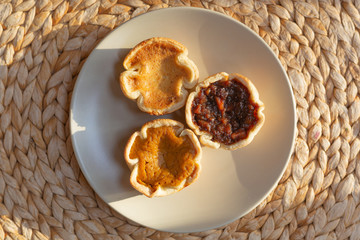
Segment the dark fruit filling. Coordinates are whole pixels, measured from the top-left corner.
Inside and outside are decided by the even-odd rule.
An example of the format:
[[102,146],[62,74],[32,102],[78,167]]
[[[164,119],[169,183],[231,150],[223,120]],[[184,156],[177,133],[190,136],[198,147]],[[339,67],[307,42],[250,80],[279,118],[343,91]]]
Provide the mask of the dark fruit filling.
[[250,91],[239,80],[234,79],[228,81],[222,80],[212,83],[206,88],[202,88],[199,93],[194,99],[191,107],[192,117],[194,124],[199,126],[200,130],[203,131],[209,132],[213,137],[212,141],[222,143],[226,145],[230,145],[248,137],[249,132],[258,121],[257,113],[259,106],[250,99]]

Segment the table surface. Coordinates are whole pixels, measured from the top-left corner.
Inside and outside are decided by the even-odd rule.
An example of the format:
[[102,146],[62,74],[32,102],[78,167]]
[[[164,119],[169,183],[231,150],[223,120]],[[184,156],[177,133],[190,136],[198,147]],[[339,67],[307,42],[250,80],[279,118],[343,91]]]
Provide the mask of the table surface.
[[[70,0],[39,0],[5,0],[0,2],[0,220],[0,239],[214,239],[360,239],[360,136],[360,69],[359,65],[360,49],[360,1],[310,1],[271,0],[263,1],[243,0],[143,0]],[[73,88],[82,65],[93,48],[114,28],[136,16],[157,9],[178,6],[190,6],[210,9],[230,16],[245,24],[264,39],[278,57],[289,77],[296,101],[297,125],[297,135],[293,153],[289,164],[279,183],[267,198],[247,215],[225,226],[203,232],[185,234],[161,232],[140,226],[115,212],[94,193],[80,170],[72,148],[69,125],[69,108]]]

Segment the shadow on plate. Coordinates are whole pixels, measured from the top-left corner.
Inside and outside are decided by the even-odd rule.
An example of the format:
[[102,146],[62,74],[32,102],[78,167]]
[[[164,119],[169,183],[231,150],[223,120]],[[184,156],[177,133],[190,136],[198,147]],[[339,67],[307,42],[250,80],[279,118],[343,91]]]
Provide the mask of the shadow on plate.
[[[113,77],[111,81],[109,81],[109,89],[114,98],[118,98],[120,101],[124,102],[127,108],[125,109],[131,114],[136,114],[140,111],[135,101],[126,97],[123,93],[120,86],[119,77],[122,72],[125,71],[123,64],[124,59],[131,49],[132,48],[123,48],[119,49],[110,49],[110,51],[118,51],[118,61],[114,62],[114,67],[113,65],[114,73]],[[105,49],[100,49],[99,52],[104,52],[104,54],[107,54],[108,49],[104,50]]]
[[[120,168],[122,173],[117,180],[123,190],[122,192],[106,196],[107,200],[111,201],[118,201],[136,196],[141,194],[132,187],[130,183],[130,176],[131,172],[126,163],[124,156],[124,151],[128,140],[134,132],[140,130],[143,121],[140,122],[134,126],[127,127],[125,132],[120,133],[112,152],[116,165]],[[109,83],[109,90],[113,97],[118,99],[123,103],[122,105],[125,109],[120,110],[125,114],[134,116],[137,120],[142,120],[152,117],[150,115],[141,111],[137,106],[136,101],[130,99],[125,96],[122,91],[120,86],[119,79],[120,74],[125,70],[123,63],[126,56],[131,49],[132,48],[123,48],[121,49],[114,49],[111,51],[118,51],[118,61],[115,62],[113,67],[114,71],[113,77]],[[121,119],[119,119],[119,124],[121,124]]]
[[113,150],[114,158],[119,168],[121,168],[123,174],[121,174],[117,180],[121,187],[123,191],[120,193],[115,194],[112,196],[107,196],[107,197],[110,201],[118,201],[136,196],[141,194],[132,187],[130,183],[130,178],[131,172],[126,163],[124,156],[124,150],[128,140],[133,132],[134,132],[138,129],[133,129],[133,131],[129,131],[129,134],[124,136],[120,138],[119,139]]

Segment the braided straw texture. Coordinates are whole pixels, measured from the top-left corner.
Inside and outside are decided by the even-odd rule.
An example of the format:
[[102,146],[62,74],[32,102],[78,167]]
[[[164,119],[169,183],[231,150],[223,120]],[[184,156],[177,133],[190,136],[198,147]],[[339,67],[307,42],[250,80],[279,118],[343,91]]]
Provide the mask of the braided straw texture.
[[[360,65],[360,1],[320,0],[297,1],[283,0],[256,1],[252,0],[100,0],[0,0],[0,7],[0,224],[0,239],[127,239],[208,239],[360,239],[360,136]],[[137,15],[156,9],[176,6],[191,6],[205,8],[224,13],[244,23],[265,40],[276,54],[287,72],[293,88],[297,105],[297,136],[293,155],[285,173],[275,190],[255,209],[240,219],[223,227],[199,233],[184,234],[166,233],[139,226],[113,211],[93,191],[86,181],[80,170],[71,145],[69,126],[69,105],[74,84],[82,65],[93,48],[115,27]]]

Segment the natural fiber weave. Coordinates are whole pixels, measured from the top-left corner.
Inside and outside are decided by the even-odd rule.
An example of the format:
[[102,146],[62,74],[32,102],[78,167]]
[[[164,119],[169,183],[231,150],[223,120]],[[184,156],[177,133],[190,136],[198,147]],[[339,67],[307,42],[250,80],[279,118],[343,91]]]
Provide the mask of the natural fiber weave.
[[[0,9],[0,213],[0,239],[190,239],[333,239],[360,239],[360,136],[360,65],[360,1],[320,0],[297,1],[211,0],[72,0],[68,1],[58,0],[1,0]],[[290,78],[297,104],[297,138],[292,159],[279,184],[266,200],[244,217],[224,227],[200,233],[183,234],[165,233],[138,226],[111,210],[91,189],[80,171],[72,149],[69,130],[69,105],[74,84],[83,63],[90,52],[113,28],[135,16],[155,9],[184,5],[211,9],[231,16],[246,24],[264,39],[278,56]]]

